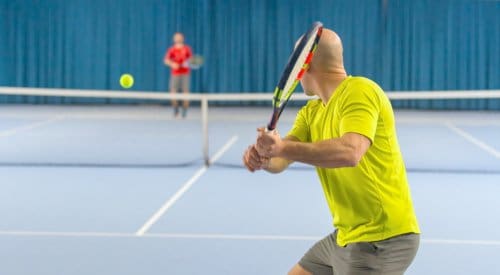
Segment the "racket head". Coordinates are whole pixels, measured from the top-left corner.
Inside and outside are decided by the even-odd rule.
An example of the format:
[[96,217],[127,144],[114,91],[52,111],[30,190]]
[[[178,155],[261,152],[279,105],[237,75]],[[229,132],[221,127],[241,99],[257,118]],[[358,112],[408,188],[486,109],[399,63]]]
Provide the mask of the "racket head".
[[201,68],[203,66],[204,60],[203,56],[199,55],[193,55],[189,60],[189,67],[192,69],[196,69],[194,70]]
[[269,123],[266,130],[271,131],[275,129],[278,120],[282,112],[301,79],[308,68],[315,52],[321,36],[323,25],[321,22],[314,22],[307,32],[301,37],[297,45],[290,56],[276,88],[275,89],[272,102],[273,108],[273,113]]

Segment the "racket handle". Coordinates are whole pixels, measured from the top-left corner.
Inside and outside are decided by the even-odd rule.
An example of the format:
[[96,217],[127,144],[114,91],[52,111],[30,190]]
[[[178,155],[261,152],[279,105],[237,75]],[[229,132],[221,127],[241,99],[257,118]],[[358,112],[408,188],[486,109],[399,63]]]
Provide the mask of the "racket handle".
[[266,128],[266,132],[269,132],[275,130],[279,115],[279,112],[276,110],[274,110],[269,123],[268,124]]
[[270,128],[269,124],[265,129],[266,134],[267,133],[271,133],[276,131],[276,129],[274,128]]
[[275,126],[274,128],[271,124],[267,124],[269,125],[265,128],[266,132],[271,132],[275,130]]

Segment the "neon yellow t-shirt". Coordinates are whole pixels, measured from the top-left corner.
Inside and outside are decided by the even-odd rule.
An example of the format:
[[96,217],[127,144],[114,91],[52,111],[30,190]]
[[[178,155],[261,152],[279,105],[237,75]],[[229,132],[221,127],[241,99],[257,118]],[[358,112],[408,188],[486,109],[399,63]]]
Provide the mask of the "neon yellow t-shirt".
[[393,110],[388,98],[377,84],[366,78],[349,76],[339,85],[326,105],[319,99],[310,101],[298,113],[293,127],[289,134],[304,142],[313,142],[341,137],[344,133],[352,132],[361,134],[370,139],[372,144],[356,167],[336,168],[316,168],[328,205],[333,217],[333,224],[338,230],[337,241],[340,246],[355,242],[382,240],[405,233],[420,233],[412,202],[404,164],[397,139]]

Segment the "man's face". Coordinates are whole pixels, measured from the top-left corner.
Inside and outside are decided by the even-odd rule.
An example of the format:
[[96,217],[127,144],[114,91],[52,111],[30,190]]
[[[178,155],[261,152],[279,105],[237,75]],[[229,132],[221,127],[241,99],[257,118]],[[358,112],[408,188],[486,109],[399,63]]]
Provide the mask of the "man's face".
[[176,33],[173,38],[173,42],[176,44],[183,44],[184,42],[184,38],[182,34],[178,33]]
[[305,94],[309,96],[311,96],[315,95],[314,90],[314,84],[311,73],[308,71],[306,71],[303,76],[300,82]]
[[[309,96],[315,95],[313,91],[314,90],[312,78],[311,74],[308,69],[308,71],[305,72],[300,82],[305,94]],[[302,37],[302,35],[295,43],[294,49],[297,47]]]

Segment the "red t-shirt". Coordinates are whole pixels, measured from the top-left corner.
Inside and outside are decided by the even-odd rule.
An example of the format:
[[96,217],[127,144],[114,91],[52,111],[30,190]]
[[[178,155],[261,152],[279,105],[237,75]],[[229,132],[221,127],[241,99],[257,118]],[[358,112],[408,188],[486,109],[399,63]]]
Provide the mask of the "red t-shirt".
[[179,68],[177,69],[171,69],[172,75],[182,75],[189,74],[190,70],[188,65],[187,63],[188,59],[192,56],[191,48],[186,45],[184,45],[180,47],[173,46],[168,49],[165,55],[165,59],[169,58],[168,59],[175,63],[179,64]]

